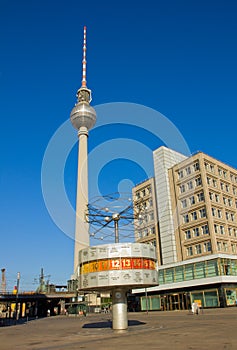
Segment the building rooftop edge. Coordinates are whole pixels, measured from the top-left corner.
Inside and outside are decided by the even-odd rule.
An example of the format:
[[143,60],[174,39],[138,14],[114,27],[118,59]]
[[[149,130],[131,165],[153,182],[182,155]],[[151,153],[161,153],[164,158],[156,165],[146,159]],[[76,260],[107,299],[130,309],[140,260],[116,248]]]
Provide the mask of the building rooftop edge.
[[139,186],[148,181],[155,178],[153,177],[155,176],[152,176],[148,178],[144,180],[143,180],[135,185],[133,186],[133,190],[134,189]]
[[236,171],[237,171],[237,168],[221,160],[217,159],[217,158],[202,151],[198,150],[193,152],[191,155],[187,156],[186,155],[181,153],[178,151],[172,149],[165,146],[161,146],[159,147],[153,151],[153,153],[163,148],[163,149],[170,150],[186,157],[188,157],[187,158],[179,162],[175,165],[172,167],[171,168],[175,167],[174,166],[181,165],[182,163],[187,161],[187,159],[191,158],[199,154],[204,154],[202,155],[207,156],[211,158],[217,162],[222,163],[223,165],[233,169]]

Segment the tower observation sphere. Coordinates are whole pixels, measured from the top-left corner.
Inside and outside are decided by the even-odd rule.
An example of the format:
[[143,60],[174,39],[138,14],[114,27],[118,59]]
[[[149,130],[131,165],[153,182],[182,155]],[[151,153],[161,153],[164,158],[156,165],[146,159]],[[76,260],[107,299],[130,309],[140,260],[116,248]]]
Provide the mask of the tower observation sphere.
[[89,131],[94,125],[96,121],[96,113],[94,109],[89,103],[91,99],[91,93],[89,89],[81,87],[78,91],[77,95],[78,99],[77,103],[72,110],[70,116],[71,122],[74,127],[79,131],[81,127],[85,127]]

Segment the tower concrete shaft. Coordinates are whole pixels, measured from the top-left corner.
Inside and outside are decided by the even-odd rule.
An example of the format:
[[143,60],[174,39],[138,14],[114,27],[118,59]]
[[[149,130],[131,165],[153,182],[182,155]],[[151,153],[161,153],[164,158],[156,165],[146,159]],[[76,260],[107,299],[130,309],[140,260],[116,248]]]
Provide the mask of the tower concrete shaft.
[[85,248],[89,246],[89,225],[85,219],[85,214],[87,209],[88,203],[88,162],[87,157],[88,153],[87,146],[88,131],[86,127],[80,127],[78,134],[79,141],[78,160],[77,187],[76,210],[75,236],[74,257],[74,270],[75,272],[78,264],[78,255],[80,250]]

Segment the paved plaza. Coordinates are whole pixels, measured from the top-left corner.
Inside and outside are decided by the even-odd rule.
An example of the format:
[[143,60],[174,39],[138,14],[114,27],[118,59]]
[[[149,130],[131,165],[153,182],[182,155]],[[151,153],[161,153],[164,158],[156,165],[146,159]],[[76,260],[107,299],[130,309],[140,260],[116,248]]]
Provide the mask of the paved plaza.
[[111,327],[111,314],[91,314],[86,317],[82,316],[75,317],[61,316],[51,317],[29,321],[28,323],[5,327],[0,327],[0,350],[14,349],[29,350],[39,349],[43,350],[60,349],[110,350],[122,349],[126,350],[163,349],[181,350],[190,349],[202,350],[237,349],[237,308],[231,308],[227,309],[213,309],[205,310],[198,315],[193,315],[186,311],[157,312],[141,313],[128,313],[129,325],[128,331],[114,331]]

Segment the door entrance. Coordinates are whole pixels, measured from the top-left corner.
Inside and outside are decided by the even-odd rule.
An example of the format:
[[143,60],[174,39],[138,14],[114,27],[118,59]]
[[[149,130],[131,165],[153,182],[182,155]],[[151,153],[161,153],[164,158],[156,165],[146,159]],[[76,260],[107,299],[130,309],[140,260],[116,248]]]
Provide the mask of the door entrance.
[[171,309],[174,310],[180,310],[180,295],[178,294],[174,294],[170,296],[171,305]]
[[185,310],[189,309],[189,297],[187,293],[175,293],[171,294],[163,295],[161,297],[161,309],[164,311],[181,310]]

